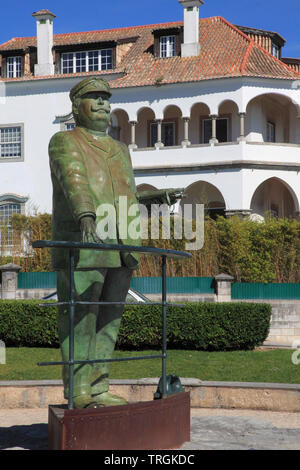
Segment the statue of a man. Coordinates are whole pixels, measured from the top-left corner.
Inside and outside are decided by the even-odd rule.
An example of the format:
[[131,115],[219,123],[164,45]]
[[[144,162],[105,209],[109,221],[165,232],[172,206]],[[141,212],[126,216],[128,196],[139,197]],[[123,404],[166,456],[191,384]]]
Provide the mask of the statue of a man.
[[[127,146],[111,138],[107,133],[110,120],[110,87],[106,81],[98,77],[91,77],[82,81],[71,90],[70,95],[76,126],[74,130],[56,133],[50,141],[49,150],[53,195],[52,240],[80,241],[102,243],[96,227],[106,213],[100,209],[104,204],[112,206],[115,210],[115,233],[109,234],[103,242],[113,244],[140,245],[140,238],[131,239],[129,234],[123,235],[124,229],[119,231],[119,196],[127,196],[127,207],[137,203],[136,190],[130,155]],[[128,291],[133,270],[138,267],[138,255],[115,251],[79,250],[75,260],[75,288],[77,300],[86,301],[99,301],[124,302]],[[76,305],[75,318],[75,360],[100,359],[108,359],[112,357],[123,311],[123,306]],[[125,400],[109,393],[109,363],[74,366],[74,408],[107,406],[126,404]],[[57,272],[57,288],[59,301],[67,301],[69,296],[68,266],[67,251],[55,249],[52,254],[53,267]],[[63,360],[68,360],[69,339],[68,334],[68,310],[61,306],[59,313],[59,336]],[[63,373],[65,398],[68,398],[68,366],[64,366]],[[128,225],[137,214],[131,217],[127,215]]]
[[[106,80],[98,77],[91,77],[82,81],[71,90],[70,97],[76,126],[73,131],[59,132],[52,137],[49,146],[49,151],[53,193],[52,239],[63,241],[78,241],[127,245],[136,246],[141,244],[140,234],[126,229],[139,217],[138,210],[128,211],[131,206],[138,208],[138,201],[148,203],[156,193],[159,202],[173,203],[178,197],[177,191],[169,194],[164,190],[152,193],[147,191],[139,196],[136,191],[134,176],[129,152],[127,146],[111,138],[107,132],[110,121],[110,88]],[[138,254],[116,251],[79,250],[75,259],[75,272],[74,276],[76,299],[82,301],[124,302],[128,291],[133,271],[138,267],[139,259]],[[76,360],[99,359],[111,359],[113,354],[124,306],[116,305],[77,305],[75,315],[75,342],[74,347]],[[74,366],[74,408],[109,406],[125,404],[125,399],[109,393],[109,362]],[[52,255],[53,267],[57,272],[57,289],[59,301],[67,301],[69,297],[68,260],[67,251],[62,249],[54,249]],[[59,337],[63,360],[68,360],[69,344],[69,325],[68,308],[60,306],[58,323]],[[100,226],[107,214],[103,208],[114,208],[115,218],[106,221],[110,229],[105,234],[105,240],[101,235]],[[65,399],[68,397],[69,367],[64,365],[63,374]],[[124,218],[124,200],[128,210]],[[120,203],[122,197],[122,210]]]

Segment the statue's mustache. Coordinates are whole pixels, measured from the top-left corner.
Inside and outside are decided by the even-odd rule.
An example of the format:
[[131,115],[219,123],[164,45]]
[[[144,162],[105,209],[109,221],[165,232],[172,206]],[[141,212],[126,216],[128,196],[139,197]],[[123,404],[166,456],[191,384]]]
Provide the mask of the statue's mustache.
[[102,111],[106,113],[110,113],[110,109],[104,106],[100,106],[98,105],[96,106],[92,106],[91,109],[94,113],[95,112]]

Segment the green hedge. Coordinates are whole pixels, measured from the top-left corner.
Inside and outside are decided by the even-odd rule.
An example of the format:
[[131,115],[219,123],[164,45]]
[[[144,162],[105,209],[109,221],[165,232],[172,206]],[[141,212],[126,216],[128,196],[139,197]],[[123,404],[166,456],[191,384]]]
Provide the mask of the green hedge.
[[[256,346],[262,344],[268,335],[270,322],[271,308],[268,304],[242,303],[185,303],[185,308],[173,307],[168,308],[167,323],[167,340],[169,349],[222,350],[240,350],[251,349]],[[13,301],[2,301],[0,303],[0,338],[8,346],[58,347],[57,324],[57,312],[56,307],[39,307],[40,301],[35,300]],[[123,317],[117,344],[117,348],[127,350],[160,349],[162,341],[161,334],[161,307],[153,305],[145,307],[141,306],[127,306]]]
[[0,339],[5,342],[6,346],[56,347],[58,346],[57,321],[57,311],[56,307],[40,307],[41,300],[0,300]]
[[[239,303],[185,303],[185,308],[169,307],[167,318],[167,340],[169,349],[222,350],[240,350],[251,349],[258,345],[262,344],[268,335],[271,315],[271,308],[269,304]],[[161,307],[130,307],[125,311],[117,345],[122,349],[138,349],[161,348]]]

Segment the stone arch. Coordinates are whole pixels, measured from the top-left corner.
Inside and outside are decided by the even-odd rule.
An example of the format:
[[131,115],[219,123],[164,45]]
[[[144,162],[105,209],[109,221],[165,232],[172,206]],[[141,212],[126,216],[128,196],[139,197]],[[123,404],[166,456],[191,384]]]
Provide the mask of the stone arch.
[[211,112],[210,108],[206,103],[202,102],[198,102],[193,104],[190,111],[189,134],[189,139],[192,144],[196,144],[203,143],[204,139],[203,132],[203,125],[204,119],[209,119]]
[[154,123],[156,118],[155,113],[152,108],[144,106],[137,111],[136,135],[136,143],[139,148],[145,148],[150,147],[150,133],[151,123]]
[[170,115],[170,111],[172,115],[172,111],[176,110],[176,114],[177,112],[181,117],[183,114],[181,108],[177,105],[179,104],[172,103],[168,103],[163,109],[162,113],[164,117]]
[[223,128],[221,130],[223,134],[226,133],[228,134],[221,139],[217,134],[217,137],[220,142],[223,141],[231,142],[236,141],[239,136],[240,132],[239,109],[238,104],[233,100],[227,99],[222,101],[219,105],[218,110],[217,133],[218,135],[218,125]]
[[255,96],[250,97],[245,101],[244,106],[245,110],[247,110],[248,105],[254,100],[261,97],[265,95],[276,95],[286,99],[292,103],[297,109],[298,113],[299,116],[300,114],[300,104],[291,97],[288,92],[286,94],[283,89],[282,91],[281,89],[280,93],[276,91],[271,91],[265,92],[267,91],[262,91],[258,93],[255,94]]
[[127,112],[121,108],[115,108],[111,113],[111,124],[109,132],[114,138],[128,145],[130,144],[130,139],[131,135],[130,128],[129,117]]
[[299,202],[296,195],[291,187],[282,179],[275,177],[271,177],[261,183],[254,192],[252,197],[250,207],[253,215],[257,215],[263,217],[268,213],[275,217],[286,218],[291,217],[295,217],[299,211]]
[[162,140],[165,146],[169,146],[180,145],[184,137],[183,123],[182,116],[182,111],[180,107],[173,104],[169,104],[163,109]]
[[246,107],[245,133],[247,141],[264,142],[291,143],[298,143],[300,138],[300,128],[299,124],[300,106],[288,96],[282,93],[276,93],[260,93],[248,101]]
[[142,191],[147,190],[154,190],[158,189],[154,186],[146,183],[144,183],[137,185],[136,189]]
[[218,106],[218,113],[226,112],[226,109],[224,111],[224,108],[231,109],[235,109],[233,110],[238,113],[239,111],[239,105],[234,100],[230,99],[224,99],[223,102],[222,100]]
[[15,240],[15,235],[12,229],[11,224],[11,216],[14,214],[25,214],[25,204],[28,200],[28,197],[23,197],[17,194],[10,193],[0,195],[0,243],[4,249],[4,253],[9,256],[10,250],[19,240]]
[[194,208],[196,204],[204,204],[205,214],[214,217],[217,215],[224,215],[225,213],[226,205],[225,200],[221,192],[217,187],[210,183],[202,180],[200,180],[193,183],[185,189],[183,198],[180,203],[181,208],[184,212],[184,204],[192,204],[192,209],[193,217],[195,217],[195,210]]

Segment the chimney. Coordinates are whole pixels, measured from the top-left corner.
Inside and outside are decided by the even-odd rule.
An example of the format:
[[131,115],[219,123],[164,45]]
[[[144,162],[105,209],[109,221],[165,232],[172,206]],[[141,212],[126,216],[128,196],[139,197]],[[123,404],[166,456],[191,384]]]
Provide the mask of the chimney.
[[32,14],[32,16],[36,18],[37,28],[37,59],[38,63],[35,64],[34,73],[35,76],[41,76],[54,75],[54,68],[52,51],[53,43],[53,20],[56,16],[48,10],[41,10]]
[[180,4],[184,6],[184,41],[181,47],[181,53],[182,57],[188,57],[195,56],[199,55],[200,50],[199,37],[199,7],[205,3],[201,0],[178,0]]

